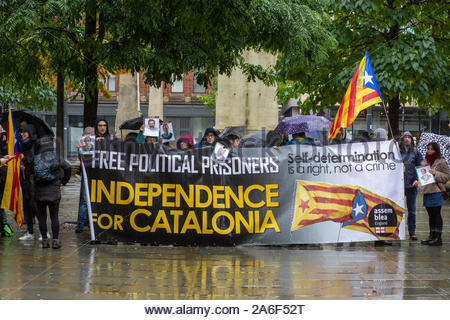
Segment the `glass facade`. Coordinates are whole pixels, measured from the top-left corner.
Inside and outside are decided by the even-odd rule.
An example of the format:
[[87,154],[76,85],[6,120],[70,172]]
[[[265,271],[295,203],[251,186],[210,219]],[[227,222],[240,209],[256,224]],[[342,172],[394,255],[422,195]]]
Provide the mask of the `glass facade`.
[[203,135],[205,129],[214,125],[215,119],[213,118],[194,117],[190,118],[186,117],[166,117],[165,120],[172,121],[173,125],[174,132],[176,139],[184,135],[192,135],[195,143],[199,142]]

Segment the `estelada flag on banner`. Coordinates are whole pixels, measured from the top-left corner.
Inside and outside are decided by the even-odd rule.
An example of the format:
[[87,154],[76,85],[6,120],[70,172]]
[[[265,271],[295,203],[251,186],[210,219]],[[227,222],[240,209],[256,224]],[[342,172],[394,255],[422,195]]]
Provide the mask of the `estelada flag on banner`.
[[21,153],[22,153],[21,146],[19,142],[18,133],[15,127],[11,111],[9,108],[7,137],[8,147],[8,155],[16,157],[8,162],[7,174],[1,206],[3,208],[14,212],[14,219],[20,228],[23,224],[23,213],[22,192],[20,184],[20,175]]
[[351,125],[361,111],[375,104],[383,101],[381,93],[372,67],[367,52],[361,61],[354,75],[342,101],[331,128],[328,138],[330,140],[334,139],[340,128],[346,128]]
[[[342,223],[342,227],[371,234],[379,239],[398,239],[398,228],[401,222],[405,209],[399,206],[394,202],[386,198],[358,186],[346,185],[335,185],[326,183],[298,180],[297,185],[294,217],[292,222],[291,231],[297,230],[310,225],[326,221],[330,221]],[[387,217],[381,224],[373,221],[379,218],[379,213]],[[377,210],[371,210],[376,207]]]

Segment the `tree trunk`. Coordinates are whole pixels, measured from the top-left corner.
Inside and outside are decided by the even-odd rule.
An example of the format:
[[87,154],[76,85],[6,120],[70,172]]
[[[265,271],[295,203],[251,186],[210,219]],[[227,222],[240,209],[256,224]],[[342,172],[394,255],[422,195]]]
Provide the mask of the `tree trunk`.
[[90,64],[87,69],[85,76],[85,89],[84,106],[83,121],[84,127],[90,126],[94,126],[95,121],[97,116],[98,102],[98,81],[97,64]]
[[389,99],[388,104],[388,116],[392,129],[394,136],[394,137],[398,137],[400,132],[399,131],[399,111],[401,106],[400,104],[400,100],[398,94],[394,97]]
[[56,128],[56,143],[57,153],[64,159],[64,75],[60,70],[57,74],[57,93]]
[[95,1],[88,1],[86,5],[85,35],[85,41],[86,45],[84,59],[84,65],[86,66],[85,77],[85,84],[84,82],[85,90],[84,102],[83,121],[84,127],[90,126],[94,126],[95,120],[97,116],[98,100],[98,64],[94,57],[96,28],[97,19],[96,16],[96,5]]

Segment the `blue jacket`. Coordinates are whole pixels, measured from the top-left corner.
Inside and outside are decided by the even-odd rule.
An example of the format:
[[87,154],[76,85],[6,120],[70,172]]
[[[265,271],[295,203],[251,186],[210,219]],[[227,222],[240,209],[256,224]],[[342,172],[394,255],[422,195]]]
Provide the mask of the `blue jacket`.
[[[414,188],[412,184],[417,178],[417,174],[415,168],[416,166],[420,166],[422,164],[423,158],[421,154],[417,150],[414,144],[413,138],[410,132],[406,131],[400,138],[400,150],[402,158],[403,163],[405,167],[404,176],[404,180],[405,188]],[[406,136],[410,137],[412,141],[411,146],[407,151],[405,147],[403,141]]]

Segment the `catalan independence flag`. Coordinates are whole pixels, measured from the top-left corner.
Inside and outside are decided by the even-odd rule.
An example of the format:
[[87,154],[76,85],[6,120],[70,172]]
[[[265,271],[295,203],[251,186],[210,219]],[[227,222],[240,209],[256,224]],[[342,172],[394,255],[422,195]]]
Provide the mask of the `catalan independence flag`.
[[[291,231],[297,230],[307,226],[325,221],[330,221],[342,223],[342,227],[371,234],[381,240],[394,239],[399,239],[398,231],[405,209],[399,206],[394,202],[390,200],[358,186],[346,185],[336,185],[325,183],[298,180],[297,185],[294,217],[292,222]],[[390,219],[391,223],[383,225],[370,224],[369,219],[369,213],[377,206],[382,209],[379,211],[384,213],[390,210],[385,208],[392,208]]]
[[361,61],[356,71],[346,92],[329,133],[328,139],[333,140],[339,131],[340,128],[346,128],[351,125],[361,111],[375,104],[383,101],[381,93],[372,67],[367,52]]
[[18,226],[21,227],[23,223],[22,191],[19,180],[20,176],[21,153],[22,153],[21,147],[19,142],[18,133],[15,127],[11,111],[9,108],[7,137],[8,149],[8,155],[15,156],[15,158],[8,162],[7,174],[3,196],[1,206],[3,208],[14,212],[14,218]]

